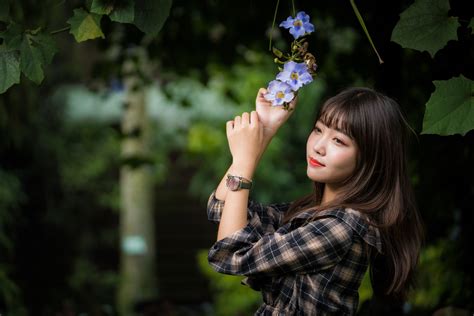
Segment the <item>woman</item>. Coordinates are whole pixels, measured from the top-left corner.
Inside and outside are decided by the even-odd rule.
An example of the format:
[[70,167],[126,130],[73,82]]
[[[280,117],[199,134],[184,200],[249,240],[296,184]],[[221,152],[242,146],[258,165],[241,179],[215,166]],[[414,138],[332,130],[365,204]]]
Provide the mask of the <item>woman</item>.
[[242,283],[262,292],[264,302],[254,315],[354,315],[358,306],[358,289],[369,264],[374,294],[386,298],[405,300],[412,283],[422,241],[422,224],[416,209],[407,171],[406,152],[406,123],[396,102],[382,94],[367,88],[350,88],[327,100],[319,110],[307,143],[307,176],[314,184],[314,193],[293,202],[264,206],[249,200],[251,181],[260,159],[271,139],[295,109],[296,100],[290,104],[291,112],[272,106],[264,97],[265,89],[260,89],[256,101],[256,111],[238,116],[232,121],[227,122],[226,130],[233,163],[216,190],[210,196],[208,206],[208,219],[219,223],[217,242],[210,249],[208,259],[211,266],[220,273],[248,276]]

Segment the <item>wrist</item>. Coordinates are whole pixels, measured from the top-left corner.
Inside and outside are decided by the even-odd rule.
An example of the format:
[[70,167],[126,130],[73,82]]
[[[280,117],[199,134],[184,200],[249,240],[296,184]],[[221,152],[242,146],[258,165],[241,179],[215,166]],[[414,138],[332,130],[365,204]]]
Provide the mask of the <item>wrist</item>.
[[233,161],[232,166],[229,170],[229,172],[233,175],[243,177],[247,179],[252,180],[254,172],[255,172],[256,165],[255,164],[251,164],[247,162],[246,163],[240,162],[234,162]]
[[277,132],[279,128],[274,128],[264,127],[264,137],[270,141],[274,136]]

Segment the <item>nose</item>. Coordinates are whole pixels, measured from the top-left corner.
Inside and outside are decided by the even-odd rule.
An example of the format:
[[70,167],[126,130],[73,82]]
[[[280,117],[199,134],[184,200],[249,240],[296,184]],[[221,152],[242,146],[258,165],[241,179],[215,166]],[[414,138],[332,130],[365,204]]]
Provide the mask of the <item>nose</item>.
[[326,155],[325,154],[325,152],[326,142],[325,137],[318,137],[314,142],[313,146],[313,150],[318,154],[322,156]]

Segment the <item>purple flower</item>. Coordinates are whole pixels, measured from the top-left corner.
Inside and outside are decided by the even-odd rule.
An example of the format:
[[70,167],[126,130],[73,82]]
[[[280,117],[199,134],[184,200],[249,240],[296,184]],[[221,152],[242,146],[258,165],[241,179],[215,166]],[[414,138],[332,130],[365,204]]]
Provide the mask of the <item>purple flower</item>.
[[286,83],[295,91],[296,91],[304,85],[311,83],[313,79],[311,75],[308,71],[307,67],[305,63],[297,63],[293,61],[290,61],[286,63],[285,62],[283,71],[279,73],[276,77],[276,79]]
[[269,84],[267,92],[264,96],[265,99],[272,102],[272,105],[275,106],[281,105],[285,102],[289,102],[294,99],[294,94],[291,88],[291,86],[283,82],[276,80],[272,80]]
[[279,26],[284,28],[289,29],[290,34],[296,39],[300,37],[310,33],[314,31],[314,25],[310,23],[310,17],[303,11],[297,12],[296,18],[291,17],[291,16],[287,18],[287,20],[282,22]]

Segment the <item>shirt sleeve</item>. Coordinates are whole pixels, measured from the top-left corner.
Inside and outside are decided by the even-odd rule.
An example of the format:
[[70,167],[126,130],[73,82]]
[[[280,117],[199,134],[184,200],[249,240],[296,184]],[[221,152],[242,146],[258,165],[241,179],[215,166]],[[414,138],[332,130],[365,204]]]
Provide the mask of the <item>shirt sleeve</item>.
[[[291,203],[278,203],[267,205],[261,204],[249,199],[247,210],[247,219],[249,220],[249,224],[259,230],[262,234],[265,233],[275,232],[280,225],[282,219],[285,212]],[[207,205],[207,210],[208,220],[212,222],[219,223],[220,221],[225,202],[216,198],[215,195],[215,191],[213,191],[210,196]]]
[[208,254],[208,262],[217,272],[234,275],[257,276],[270,276],[288,273],[298,273],[302,274],[320,271],[328,268],[340,262],[352,245],[353,230],[344,222],[337,217],[328,217],[314,221],[290,231],[282,229],[270,234],[261,235],[258,229],[249,225],[218,241],[213,245]]

